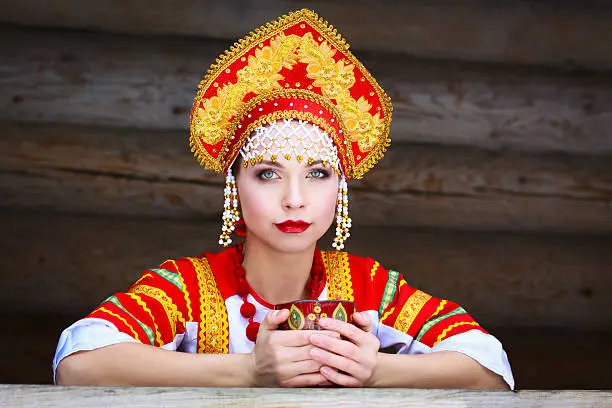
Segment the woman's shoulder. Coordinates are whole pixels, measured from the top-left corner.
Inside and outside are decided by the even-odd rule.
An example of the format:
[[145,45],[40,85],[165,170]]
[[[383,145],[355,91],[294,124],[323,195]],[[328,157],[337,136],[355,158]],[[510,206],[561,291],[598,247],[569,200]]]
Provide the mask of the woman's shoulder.
[[233,262],[233,254],[236,250],[232,247],[216,252],[203,252],[198,255],[180,257],[167,259],[153,268],[148,269],[145,273],[152,272],[158,275],[160,274],[168,276],[174,275],[183,282],[190,281],[196,282],[206,281],[213,277],[212,281],[218,281],[220,277],[226,276],[228,274],[222,273],[232,266]]

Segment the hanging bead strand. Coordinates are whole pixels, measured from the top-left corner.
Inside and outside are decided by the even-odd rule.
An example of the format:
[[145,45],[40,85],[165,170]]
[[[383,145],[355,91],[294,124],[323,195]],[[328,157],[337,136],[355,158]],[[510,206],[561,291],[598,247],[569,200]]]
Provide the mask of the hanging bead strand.
[[238,210],[238,198],[235,180],[231,168],[228,171],[226,178],[226,185],[224,191],[224,211],[222,217],[223,224],[222,225],[222,230],[219,241],[220,246],[228,247],[232,242],[231,235],[235,228],[235,224],[240,218],[240,214]]
[[348,214],[348,187],[345,176],[341,176],[339,184],[336,217],[336,235],[332,244],[332,245],[336,250],[340,250],[344,249],[344,242],[351,236],[349,231],[352,225],[352,221]]

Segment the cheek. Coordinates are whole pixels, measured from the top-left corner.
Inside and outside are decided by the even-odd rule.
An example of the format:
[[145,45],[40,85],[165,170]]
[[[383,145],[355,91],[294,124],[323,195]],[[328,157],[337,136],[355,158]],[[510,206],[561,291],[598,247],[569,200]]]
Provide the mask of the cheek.
[[319,196],[318,205],[319,211],[321,216],[325,216],[327,218],[334,219],[336,210],[337,202],[338,189],[336,185],[332,184],[332,185],[325,189]]
[[247,217],[251,215],[257,215],[265,212],[265,208],[266,200],[262,199],[261,194],[258,194],[256,189],[250,188],[248,186],[244,186],[239,189],[240,206],[243,214]]

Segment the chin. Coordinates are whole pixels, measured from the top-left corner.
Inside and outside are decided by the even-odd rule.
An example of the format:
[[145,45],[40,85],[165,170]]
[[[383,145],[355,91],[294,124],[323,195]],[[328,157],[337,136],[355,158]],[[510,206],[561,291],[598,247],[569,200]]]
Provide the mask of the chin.
[[287,237],[282,237],[276,240],[272,243],[273,248],[280,252],[291,253],[297,253],[309,250],[317,243],[318,239],[311,237],[303,236],[305,237],[297,236],[285,236]]
[[279,252],[290,253],[297,253],[309,250],[316,245],[323,233],[320,234],[314,231],[310,231],[310,233],[292,234],[286,234],[276,230],[264,235],[263,239],[253,234],[251,238],[261,241],[267,246]]

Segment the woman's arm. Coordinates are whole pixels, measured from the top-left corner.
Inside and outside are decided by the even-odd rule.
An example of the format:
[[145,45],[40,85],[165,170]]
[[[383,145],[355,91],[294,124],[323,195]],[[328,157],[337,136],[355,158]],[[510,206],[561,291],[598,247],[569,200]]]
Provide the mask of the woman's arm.
[[[267,386],[300,387],[327,384],[326,379],[319,372],[321,365],[310,357],[310,337],[313,331],[276,331],[279,324],[287,319],[289,314],[288,310],[269,312],[262,322],[253,352],[248,354],[193,354],[166,350],[152,346],[134,342],[124,342],[86,351],[77,352],[62,359],[58,365],[56,372],[56,383],[62,385],[112,385],[246,387]],[[338,338],[338,333],[321,331],[321,335]]]
[[448,351],[443,351],[424,354],[392,354],[378,353],[376,367],[368,385],[374,387],[442,388],[493,389],[502,389],[507,390],[508,386],[500,375],[495,374],[471,358],[461,353]]
[[339,339],[315,334],[311,336],[311,342],[316,348],[311,351],[313,358],[322,364],[321,372],[330,382],[343,386],[361,387],[365,386],[378,387],[445,388],[509,389],[502,377],[489,370],[470,357],[458,352],[450,351],[442,351],[423,354],[387,354],[378,352],[380,341],[371,333],[372,323],[367,313],[354,313],[355,322],[364,329],[333,319],[320,319],[319,324],[326,329],[339,332],[345,339]]
[[252,386],[254,377],[249,354],[230,354],[226,355],[202,354],[194,354],[170,351],[139,343],[119,343],[94,350],[75,353],[65,358],[59,363],[56,374],[56,382],[60,385],[129,385],[152,386],[194,386],[241,387]]

